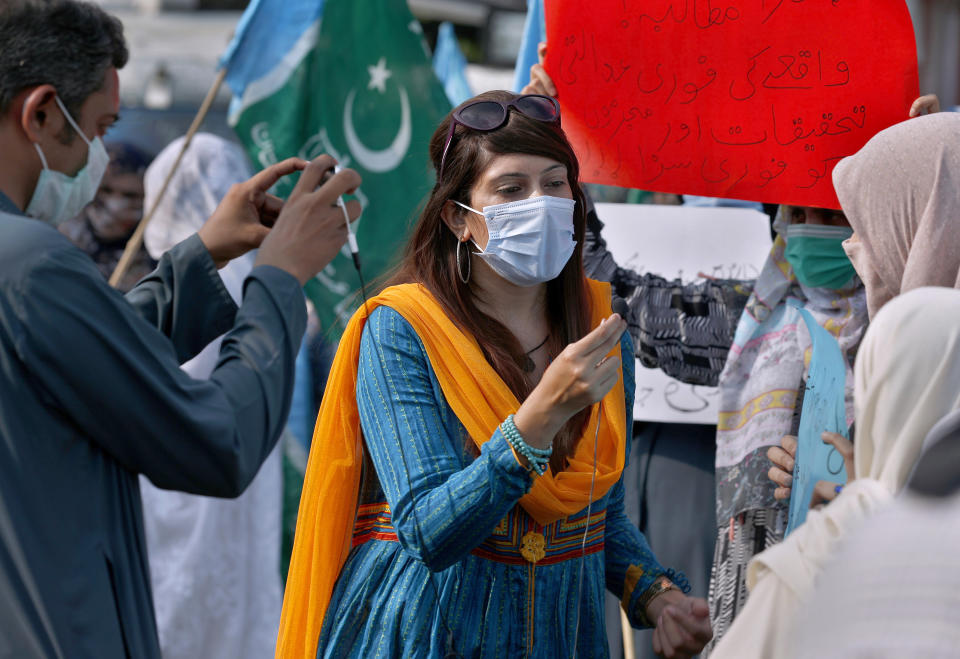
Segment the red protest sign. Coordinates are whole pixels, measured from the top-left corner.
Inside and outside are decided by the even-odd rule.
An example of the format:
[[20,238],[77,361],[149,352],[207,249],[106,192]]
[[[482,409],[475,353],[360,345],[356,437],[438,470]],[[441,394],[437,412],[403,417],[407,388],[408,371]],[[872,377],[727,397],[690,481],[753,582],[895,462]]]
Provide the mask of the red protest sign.
[[830,173],[838,160],[857,151],[878,131],[906,119],[911,102],[919,95],[916,48],[911,20],[904,0],[593,0],[546,0],[548,47],[546,67],[557,86],[565,128],[576,149],[585,181],[647,190],[839,208]]

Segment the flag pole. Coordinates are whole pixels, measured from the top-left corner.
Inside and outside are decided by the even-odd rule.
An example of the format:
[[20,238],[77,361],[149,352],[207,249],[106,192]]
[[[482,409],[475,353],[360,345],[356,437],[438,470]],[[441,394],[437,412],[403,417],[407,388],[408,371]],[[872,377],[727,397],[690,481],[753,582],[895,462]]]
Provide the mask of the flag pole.
[[109,284],[115,288],[129,269],[135,255],[142,245],[144,232],[159,206],[182,159],[194,136],[198,131],[210,109],[223,82],[228,71],[224,66],[218,73],[187,132],[182,146],[153,203],[138,225],[134,233],[128,241],[116,268],[109,279]]
[[617,607],[620,609],[621,626],[624,649],[624,659],[635,659],[635,651],[633,631],[626,613],[621,607]]

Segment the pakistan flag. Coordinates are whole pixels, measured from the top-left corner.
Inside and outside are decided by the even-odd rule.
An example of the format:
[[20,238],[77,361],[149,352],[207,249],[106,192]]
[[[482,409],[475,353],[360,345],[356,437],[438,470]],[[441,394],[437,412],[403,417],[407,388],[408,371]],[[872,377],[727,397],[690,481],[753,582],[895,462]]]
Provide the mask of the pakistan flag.
[[[428,156],[428,140],[451,105],[434,73],[422,30],[403,0],[253,0],[241,20],[237,34],[222,61],[234,98],[229,118],[254,163],[264,167],[294,155],[309,160],[325,152],[360,173],[364,181],[356,194],[365,209],[356,227],[364,278],[369,286],[399,261],[418,209],[434,183]],[[339,333],[358,304],[359,281],[346,246],[330,265],[305,287],[325,329]],[[285,198],[293,188],[293,181],[278,183],[277,195]]]

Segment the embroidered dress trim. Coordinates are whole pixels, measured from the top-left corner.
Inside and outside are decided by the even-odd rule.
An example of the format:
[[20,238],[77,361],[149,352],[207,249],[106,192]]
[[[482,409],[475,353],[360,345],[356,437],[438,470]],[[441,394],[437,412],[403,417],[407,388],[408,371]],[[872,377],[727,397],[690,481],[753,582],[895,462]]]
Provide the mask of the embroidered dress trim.
[[[526,514],[519,514],[515,508],[497,526],[489,537],[470,553],[476,556],[499,563],[518,565],[530,564],[549,565],[580,557],[584,526],[586,519],[586,514],[572,516],[544,527],[538,524]],[[356,547],[371,540],[398,541],[396,531],[392,525],[390,509],[386,502],[360,505],[351,546]],[[585,555],[591,555],[604,550],[604,541],[606,510],[591,514]]]

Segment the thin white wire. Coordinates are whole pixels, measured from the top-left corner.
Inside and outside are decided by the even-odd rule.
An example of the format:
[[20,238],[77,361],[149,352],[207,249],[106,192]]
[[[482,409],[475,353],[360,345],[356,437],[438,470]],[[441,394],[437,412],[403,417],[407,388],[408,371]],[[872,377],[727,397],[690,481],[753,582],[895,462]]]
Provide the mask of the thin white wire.
[[592,473],[590,489],[586,514],[585,525],[581,546],[581,554],[578,579],[577,618],[576,616],[575,632],[573,644],[573,659],[576,659],[581,612],[582,594],[585,559],[585,551],[590,522],[596,474],[598,441],[599,426],[602,415],[602,400],[598,405],[598,416],[595,430]]

